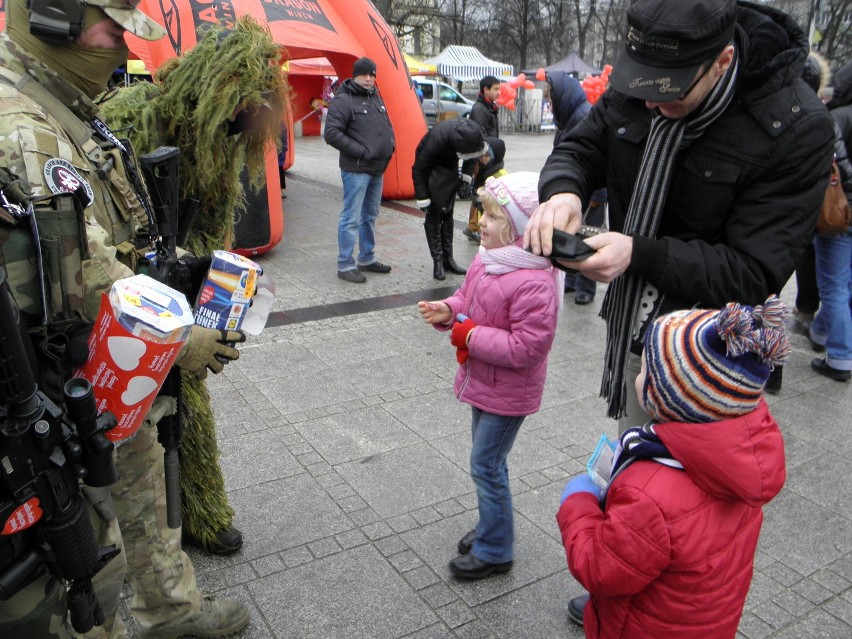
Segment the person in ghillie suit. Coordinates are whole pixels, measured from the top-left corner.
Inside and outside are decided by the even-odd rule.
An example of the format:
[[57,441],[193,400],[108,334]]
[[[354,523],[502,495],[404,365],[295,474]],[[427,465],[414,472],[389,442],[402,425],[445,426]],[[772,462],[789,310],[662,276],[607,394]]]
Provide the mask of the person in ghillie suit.
[[762,394],[771,370],[789,357],[790,345],[785,329],[788,314],[785,305],[773,294],[759,307],[730,302],[721,310],[704,309],[679,311],[659,317],[645,330],[641,370],[634,387],[650,419],[644,425],[625,430],[616,446],[607,484],[602,488],[586,473],[569,480],[562,494],[557,517],[570,572],[591,595],[570,600],[569,618],[583,625],[587,639],[677,637],[681,639],[734,639],[752,579],[754,559],[763,519],[763,507],[781,491],[786,475],[783,435]]
[[[235,218],[244,207],[244,189],[239,176],[245,166],[252,184],[259,184],[265,174],[264,149],[270,141],[278,145],[281,124],[291,89],[280,69],[280,60],[287,52],[274,42],[269,31],[249,17],[242,17],[231,31],[215,26],[205,31],[194,48],[177,58],[168,60],[157,70],[154,83],[139,83],[121,89],[101,106],[109,125],[129,138],[140,156],[164,144],[180,148],[180,200],[196,199],[199,205],[183,248],[198,257],[232,246]],[[190,375],[182,375],[184,435],[180,467],[184,541],[218,555],[233,552],[242,546],[242,534],[231,525],[234,513],[226,495],[221,471],[212,410],[205,382]]]

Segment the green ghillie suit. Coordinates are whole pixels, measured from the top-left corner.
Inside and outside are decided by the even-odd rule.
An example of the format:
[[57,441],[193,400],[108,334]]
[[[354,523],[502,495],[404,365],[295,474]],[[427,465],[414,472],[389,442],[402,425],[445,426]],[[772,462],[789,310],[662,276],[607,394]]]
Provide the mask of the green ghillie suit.
[[[278,144],[284,111],[291,91],[279,64],[287,52],[273,41],[269,31],[250,18],[241,18],[232,31],[213,27],[205,31],[194,48],[178,58],[169,60],[157,71],[154,84],[141,82],[121,89],[101,105],[103,115],[115,132],[130,139],[138,155],[146,154],[161,145],[180,147],[181,199],[193,198],[201,202],[184,248],[198,257],[232,245],[235,215],[242,210],[244,195],[240,175],[245,166],[254,185],[264,176],[264,148],[270,142]],[[220,466],[214,419],[205,382],[183,373],[184,431],[180,469],[184,531],[204,548],[215,548],[217,534],[230,528],[234,512],[228,502]],[[252,116],[250,127],[237,135],[228,135],[229,123],[240,110]]]

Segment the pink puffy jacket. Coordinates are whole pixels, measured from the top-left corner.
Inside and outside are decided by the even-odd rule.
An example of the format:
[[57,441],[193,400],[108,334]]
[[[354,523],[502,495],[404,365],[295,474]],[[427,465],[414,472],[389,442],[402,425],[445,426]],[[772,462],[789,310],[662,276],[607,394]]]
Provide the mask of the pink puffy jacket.
[[[540,407],[547,370],[547,358],[555,336],[558,302],[556,287],[551,270],[523,269],[500,275],[487,274],[478,254],[469,269],[462,287],[446,301],[455,317],[459,312],[469,317],[477,326],[470,339],[468,361],[459,367],[454,386],[456,396],[459,400],[493,414],[514,416],[534,414]],[[448,330],[447,326],[435,325],[441,330]]]
[[762,506],[778,494],[786,478],[783,436],[763,400],[755,411],[744,416],[707,424],[664,423],[655,426],[656,433],[685,470],[680,470],[651,461],[636,461],[614,479],[608,491],[603,512],[593,494],[584,491],[569,496],[556,514],[572,575],[593,595],[584,612],[584,628],[588,639],[734,639],[752,578],[754,556],[763,519]]

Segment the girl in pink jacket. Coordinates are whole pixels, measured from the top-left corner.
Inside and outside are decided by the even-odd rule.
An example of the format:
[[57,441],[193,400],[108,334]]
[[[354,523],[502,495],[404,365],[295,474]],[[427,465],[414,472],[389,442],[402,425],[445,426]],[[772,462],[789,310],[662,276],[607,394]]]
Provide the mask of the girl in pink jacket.
[[457,544],[461,555],[450,562],[450,571],[459,578],[477,579],[510,570],[513,564],[513,509],[506,461],[524,417],[539,410],[545,381],[548,355],[553,343],[563,287],[563,273],[552,267],[549,259],[526,252],[521,247],[525,227],[537,204],[538,173],[522,172],[489,179],[479,192],[484,211],[480,224],[481,245],[460,289],[447,300],[417,303],[423,319],[440,330],[452,330],[451,343],[456,346],[459,365],[454,388],[457,399],[472,406],[472,448],[469,462],[478,497],[479,523]]

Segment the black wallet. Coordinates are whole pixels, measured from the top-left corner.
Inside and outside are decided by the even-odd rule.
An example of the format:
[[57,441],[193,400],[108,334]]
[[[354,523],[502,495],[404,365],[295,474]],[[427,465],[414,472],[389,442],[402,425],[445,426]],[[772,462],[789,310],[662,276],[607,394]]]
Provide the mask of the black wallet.
[[574,235],[554,229],[552,239],[552,251],[549,257],[553,266],[563,271],[572,272],[577,271],[557,261],[560,259],[578,261],[582,261],[593,255],[596,251],[582,240],[582,235]]

